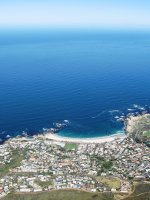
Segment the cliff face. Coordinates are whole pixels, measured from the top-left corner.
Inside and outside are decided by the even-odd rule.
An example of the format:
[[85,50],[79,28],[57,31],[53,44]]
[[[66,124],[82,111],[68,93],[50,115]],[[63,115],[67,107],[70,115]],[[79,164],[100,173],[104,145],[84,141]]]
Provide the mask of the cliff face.
[[150,145],[150,114],[146,114],[138,116],[134,117],[136,116],[132,116],[128,118],[127,119],[125,125],[125,130],[127,134],[128,135],[132,137],[138,142],[143,142],[147,144],[149,147]]

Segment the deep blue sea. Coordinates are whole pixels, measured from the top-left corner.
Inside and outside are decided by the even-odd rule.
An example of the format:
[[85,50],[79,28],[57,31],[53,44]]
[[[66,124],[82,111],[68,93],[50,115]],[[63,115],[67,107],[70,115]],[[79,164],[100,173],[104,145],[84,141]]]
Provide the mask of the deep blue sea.
[[94,137],[114,134],[123,129],[123,123],[117,119],[121,116],[125,116],[129,113],[149,112],[150,100],[150,32],[126,31],[103,31],[99,30],[95,31],[84,30],[23,30],[1,30],[0,33],[0,136],[1,140],[5,140],[9,136],[15,136],[25,131],[30,135],[38,133],[44,128],[54,127],[55,122],[61,123],[65,120],[69,120],[68,126],[59,131],[59,135],[70,137]]

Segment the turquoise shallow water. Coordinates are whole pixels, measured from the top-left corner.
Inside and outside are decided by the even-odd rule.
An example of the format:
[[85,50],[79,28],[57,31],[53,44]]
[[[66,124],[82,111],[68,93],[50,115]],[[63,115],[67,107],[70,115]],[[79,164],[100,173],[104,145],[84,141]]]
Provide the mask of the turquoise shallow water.
[[25,130],[30,135],[35,134],[44,128],[54,127],[54,122],[63,122],[63,120],[69,120],[69,124],[59,132],[60,135],[70,137],[93,137],[109,135],[115,133],[123,129],[123,122],[118,121],[118,117],[125,116],[129,113],[133,113],[146,111],[149,112],[150,100],[150,58],[149,54],[150,50],[150,32],[144,32],[92,31],[72,31],[32,30],[24,31],[2,31],[0,34],[0,136],[1,140],[5,140],[8,134],[14,136],[21,133]]

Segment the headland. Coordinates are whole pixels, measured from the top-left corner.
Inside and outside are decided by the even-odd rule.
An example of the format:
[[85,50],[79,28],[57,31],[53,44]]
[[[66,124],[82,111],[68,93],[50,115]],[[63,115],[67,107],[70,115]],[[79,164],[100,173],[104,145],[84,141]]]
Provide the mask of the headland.
[[125,122],[125,131],[127,135],[131,137],[138,142],[140,142],[145,143],[150,146],[150,114],[142,114],[144,115],[132,116],[128,117]]

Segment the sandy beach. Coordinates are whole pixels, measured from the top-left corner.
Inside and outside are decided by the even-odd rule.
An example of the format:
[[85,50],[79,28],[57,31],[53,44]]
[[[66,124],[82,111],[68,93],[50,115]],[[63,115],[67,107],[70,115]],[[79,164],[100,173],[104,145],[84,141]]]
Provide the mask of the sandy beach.
[[42,136],[45,138],[46,140],[46,138],[49,139],[56,141],[62,142],[66,142],[81,143],[101,143],[110,142],[114,140],[115,139],[123,138],[127,137],[124,133],[120,133],[109,136],[102,137],[88,138],[73,138],[63,137],[56,134],[50,133],[48,133]]

